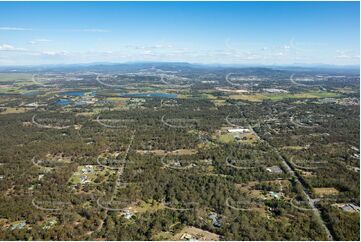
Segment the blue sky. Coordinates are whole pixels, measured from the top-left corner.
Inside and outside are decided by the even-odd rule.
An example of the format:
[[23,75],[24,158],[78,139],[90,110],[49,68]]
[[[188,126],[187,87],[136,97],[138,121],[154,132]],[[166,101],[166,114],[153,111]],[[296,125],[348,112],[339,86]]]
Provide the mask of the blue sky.
[[36,2],[0,2],[0,65],[58,64],[73,63],[144,61],[184,61],[196,63],[245,64],[292,64],[297,63],[314,64],[319,63],[344,65],[359,64],[360,23],[359,2],[187,2]]

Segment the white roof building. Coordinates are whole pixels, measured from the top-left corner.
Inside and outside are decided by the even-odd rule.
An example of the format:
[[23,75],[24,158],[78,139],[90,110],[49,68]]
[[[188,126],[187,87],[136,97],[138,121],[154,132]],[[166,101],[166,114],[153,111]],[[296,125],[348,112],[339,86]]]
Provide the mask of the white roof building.
[[227,130],[229,131],[227,132],[233,133],[238,132],[243,133],[250,132],[250,130],[246,128],[231,128]]

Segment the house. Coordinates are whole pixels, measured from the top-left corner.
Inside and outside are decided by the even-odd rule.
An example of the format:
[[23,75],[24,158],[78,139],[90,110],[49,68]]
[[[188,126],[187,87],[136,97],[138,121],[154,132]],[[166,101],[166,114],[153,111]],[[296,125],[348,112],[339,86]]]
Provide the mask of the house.
[[288,91],[283,89],[271,88],[264,88],[263,90],[264,92],[275,93],[287,93]]
[[14,223],[13,223],[10,229],[11,230],[19,229],[23,229],[25,227],[26,223],[26,221],[19,221]]
[[172,163],[173,167],[174,166],[180,167],[181,165],[181,164],[179,160],[173,160]]
[[205,81],[201,81],[201,83],[208,84],[213,84],[218,83],[218,81],[210,80],[203,80]]
[[53,227],[58,223],[56,219],[53,219],[46,221],[43,226],[43,230],[44,229],[46,230],[51,228]]
[[360,212],[360,207],[353,204],[347,204],[343,205],[340,207],[343,211],[348,212]]
[[267,171],[273,173],[277,173],[278,174],[283,173],[282,169],[278,166],[274,166],[266,168]]
[[32,103],[30,103],[25,105],[25,107],[37,107],[40,105],[36,102]]
[[213,226],[217,227],[221,227],[221,221],[217,213],[210,213],[208,216],[208,218],[212,219],[212,222]]
[[203,162],[207,165],[212,165],[213,161],[211,158],[207,158],[209,159],[204,159]]
[[31,191],[34,190],[35,186],[34,184],[32,185],[27,189]]
[[91,165],[87,165],[83,168],[82,168],[81,172],[84,174],[87,174],[95,172],[94,171],[94,167]]
[[168,99],[170,100],[162,100],[161,102],[161,106],[166,107],[173,107],[178,106],[177,100],[173,99]]
[[238,133],[236,132],[243,133],[250,132],[250,130],[246,128],[232,128],[228,129],[228,132],[233,133]]
[[124,214],[124,218],[129,219],[133,217],[134,215],[134,213],[128,210],[126,210]]
[[357,154],[353,154],[351,157],[356,159],[360,159],[360,154],[355,153]]
[[269,194],[270,196],[276,199],[280,199],[280,198],[279,194],[276,193],[272,191],[270,191]]
[[81,176],[80,179],[80,183],[82,184],[89,183],[89,181],[87,177],[88,176]]

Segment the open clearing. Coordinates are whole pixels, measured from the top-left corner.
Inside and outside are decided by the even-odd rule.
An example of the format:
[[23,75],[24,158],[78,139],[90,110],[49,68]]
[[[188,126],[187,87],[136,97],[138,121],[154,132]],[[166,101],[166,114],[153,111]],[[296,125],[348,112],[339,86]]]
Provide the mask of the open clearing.
[[213,139],[217,139],[219,142],[229,144],[234,142],[245,143],[253,144],[253,143],[257,142],[257,137],[252,133],[226,133],[217,135],[219,134],[213,136]]
[[320,188],[313,188],[313,190],[315,194],[315,195],[320,196],[335,195],[339,193],[339,192],[336,188],[332,187],[322,187]]
[[134,213],[141,213],[150,212],[152,213],[157,211],[161,209],[164,209],[164,205],[162,203],[154,202],[148,202],[150,203],[143,201],[139,201],[136,205],[127,207],[128,210]]
[[193,227],[184,227],[180,232],[175,235],[174,234],[173,240],[186,240],[188,239],[184,238],[186,235],[190,235],[191,236],[193,240],[208,241],[218,241],[220,240],[220,236],[214,233],[197,228]]
[[291,150],[302,150],[307,148],[303,146],[285,146],[283,147],[282,148],[282,149]]
[[24,73],[1,73],[0,76],[0,82],[17,81],[27,81],[31,80],[32,76],[32,74]]
[[180,155],[193,155],[197,153],[197,150],[195,149],[179,149],[171,152],[169,152],[165,150],[137,150],[136,152],[140,154],[153,154],[159,156],[163,156],[167,154]]
[[229,98],[239,100],[245,100],[255,102],[260,102],[264,100],[268,100],[277,101],[285,99],[305,99],[322,98],[340,97],[340,94],[332,92],[310,91],[311,92],[293,93],[279,93],[275,94],[269,93],[259,93],[253,94],[247,95],[249,94],[244,94],[230,95]]
[[23,113],[34,109],[30,108],[18,108],[6,107],[6,111],[0,112],[0,114],[8,114],[19,113]]

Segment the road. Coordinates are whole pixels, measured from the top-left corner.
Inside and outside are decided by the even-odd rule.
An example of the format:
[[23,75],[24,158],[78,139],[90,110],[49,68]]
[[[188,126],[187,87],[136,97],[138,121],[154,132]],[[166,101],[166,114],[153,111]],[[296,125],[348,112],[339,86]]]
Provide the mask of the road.
[[60,129],[58,130],[63,129],[67,129],[71,127],[70,125],[66,126],[59,126],[45,125],[39,124],[39,123],[35,121],[36,114],[32,116],[32,123],[36,125],[37,127],[41,128],[45,128]]
[[[109,202],[110,203],[113,201],[116,196],[120,183],[120,179],[124,171],[124,169],[126,165],[126,160],[128,156],[129,151],[132,145],[133,141],[135,137],[135,130],[133,130],[132,135],[124,156],[122,160],[123,161],[118,164],[120,164],[115,177],[115,181],[113,189],[112,195]],[[105,216],[98,227],[95,231],[98,232],[101,230],[107,217],[109,209],[105,209]]]
[[292,73],[294,74],[291,74],[290,78],[290,82],[295,85],[305,87],[318,87],[322,90],[326,91],[326,90],[323,86],[319,85],[308,85],[296,82],[294,79],[294,75],[296,74]]
[[310,195],[308,190],[303,183],[302,183],[292,167],[280,154],[277,148],[273,146],[268,142],[267,141],[262,139],[256,131],[250,126],[259,139],[269,146],[276,154],[281,161],[282,161],[283,165],[286,169],[288,174],[290,174],[295,180],[295,181],[301,185],[303,194],[307,201],[309,206],[311,207],[313,212],[320,222],[320,224],[323,228],[328,238],[328,240],[334,240],[332,235],[327,227],[325,222],[322,218],[320,210],[315,206],[315,204],[316,200],[311,199]]

